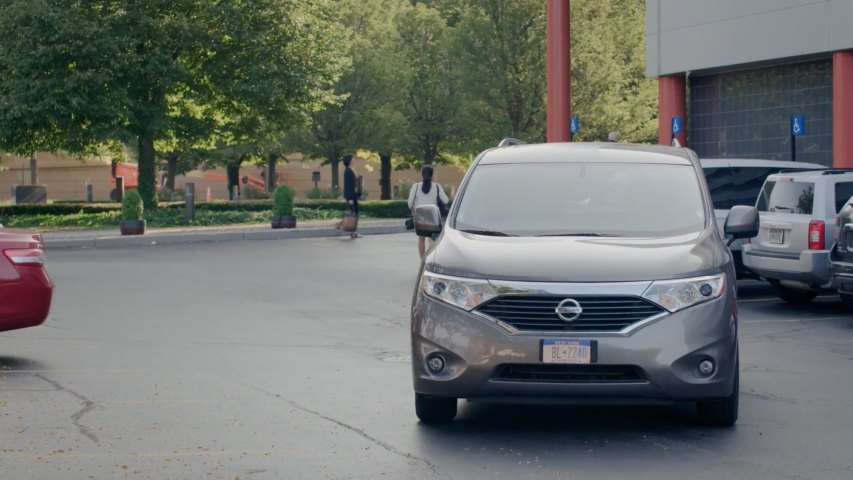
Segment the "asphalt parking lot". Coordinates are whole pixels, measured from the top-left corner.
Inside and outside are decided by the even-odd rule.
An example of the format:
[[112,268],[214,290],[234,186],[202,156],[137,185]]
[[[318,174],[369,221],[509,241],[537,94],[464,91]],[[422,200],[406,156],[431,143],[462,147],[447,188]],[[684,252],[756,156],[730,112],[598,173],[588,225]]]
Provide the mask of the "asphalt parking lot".
[[51,318],[42,327],[0,334],[0,479],[138,478],[167,479],[381,478],[634,479],[656,478],[853,479],[853,317],[834,296],[823,296],[807,307],[794,307],[777,300],[763,283],[743,283],[741,290],[741,414],[736,428],[720,429],[694,425],[691,405],[664,407],[540,407],[462,403],[455,423],[440,427],[421,426],[414,415],[408,347],[408,313],[418,262],[413,235],[382,235],[352,241],[336,238],[243,242],[48,252],[48,269],[57,284]]

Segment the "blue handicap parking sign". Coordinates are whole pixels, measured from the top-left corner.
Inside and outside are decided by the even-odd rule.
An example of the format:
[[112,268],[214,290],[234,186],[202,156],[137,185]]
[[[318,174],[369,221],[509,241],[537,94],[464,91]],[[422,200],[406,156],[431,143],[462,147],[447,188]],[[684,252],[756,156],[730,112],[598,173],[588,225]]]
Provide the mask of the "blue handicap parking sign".
[[672,135],[676,135],[678,134],[682,131],[683,125],[683,121],[682,117],[678,116],[674,116],[676,117],[672,117]]
[[574,134],[578,133],[579,129],[579,117],[577,116],[571,116],[570,121],[570,130],[572,134]]
[[803,115],[797,115],[791,117],[791,136],[803,136],[805,132],[805,123]]

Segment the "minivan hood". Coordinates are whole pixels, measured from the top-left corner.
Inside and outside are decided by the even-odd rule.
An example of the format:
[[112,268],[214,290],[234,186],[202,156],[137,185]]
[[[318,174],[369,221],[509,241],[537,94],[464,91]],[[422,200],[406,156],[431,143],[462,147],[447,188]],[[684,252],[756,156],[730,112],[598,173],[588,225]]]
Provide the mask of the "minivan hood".
[[720,271],[719,259],[716,255],[716,228],[708,228],[703,233],[664,238],[564,237],[496,237],[475,235],[447,229],[427,260],[427,269],[436,273],[469,278],[535,282],[608,282],[641,281],[682,278],[712,274]]

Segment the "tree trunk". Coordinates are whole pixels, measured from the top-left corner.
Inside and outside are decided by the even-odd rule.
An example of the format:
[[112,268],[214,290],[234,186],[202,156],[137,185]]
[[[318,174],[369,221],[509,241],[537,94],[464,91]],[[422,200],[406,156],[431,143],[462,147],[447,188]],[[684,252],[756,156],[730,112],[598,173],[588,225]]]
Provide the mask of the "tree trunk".
[[175,192],[175,179],[177,172],[177,162],[179,157],[179,153],[175,152],[171,152],[166,158],[167,162],[166,183],[165,187],[171,192]]
[[331,187],[334,192],[340,192],[339,175],[339,167],[340,161],[339,157],[335,158],[330,157],[329,161],[331,165],[331,172],[332,177],[331,180]]
[[146,209],[152,209],[157,207],[156,191],[155,164],[155,156],[154,139],[152,135],[146,133],[138,137],[138,191],[141,196]]
[[36,155],[37,154],[33,153],[30,159],[30,169],[31,185],[38,185],[38,167]]
[[381,169],[380,173],[381,175],[380,179],[381,191],[381,200],[390,200],[392,196],[391,178],[392,170],[391,155],[390,153],[384,154],[380,153]]
[[272,152],[268,154],[267,160],[266,183],[266,190],[271,193],[275,190],[276,184],[276,166],[279,156],[278,152]]
[[239,178],[240,168],[240,164],[229,164],[226,168],[228,184],[229,199],[233,201],[237,199],[234,195],[234,188],[236,185],[237,196],[239,196],[241,191]]

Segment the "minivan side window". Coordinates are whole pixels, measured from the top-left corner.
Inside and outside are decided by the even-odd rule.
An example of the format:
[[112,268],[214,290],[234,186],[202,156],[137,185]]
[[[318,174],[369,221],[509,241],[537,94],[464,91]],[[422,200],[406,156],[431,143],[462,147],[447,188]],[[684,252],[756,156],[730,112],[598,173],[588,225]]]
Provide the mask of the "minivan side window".
[[779,167],[732,167],[732,174],[737,195],[737,205],[754,205],[764,183],[768,176],[779,171]]
[[835,184],[835,203],[836,213],[840,212],[850,198],[853,194],[853,182],[840,182]]
[[[709,189],[714,209],[729,209],[738,204],[738,195],[732,177],[730,167],[722,167],[720,168],[705,168],[703,169]],[[754,199],[748,203],[754,204]]]
[[814,198],[814,183],[808,182],[781,181],[779,180],[768,180],[765,184],[760,194],[756,205],[759,211],[801,214],[812,214]]

